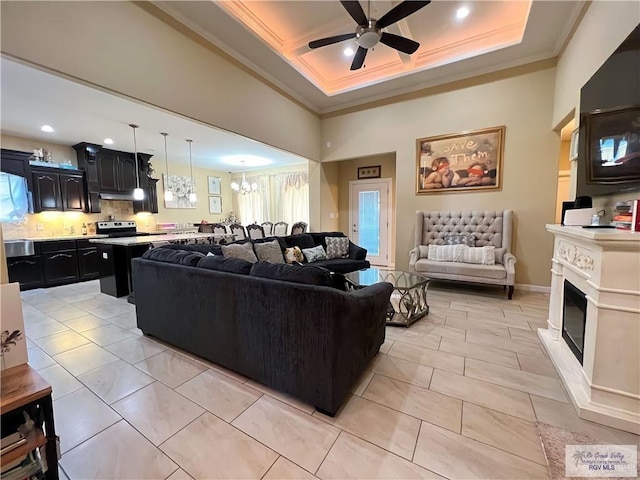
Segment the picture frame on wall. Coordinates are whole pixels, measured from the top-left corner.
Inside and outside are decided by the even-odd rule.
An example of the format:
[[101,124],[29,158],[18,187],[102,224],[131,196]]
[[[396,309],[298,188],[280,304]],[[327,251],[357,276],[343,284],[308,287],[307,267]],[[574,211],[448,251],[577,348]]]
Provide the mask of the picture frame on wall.
[[222,214],[222,197],[220,196],[212,196],[210,197],[209,198],[209,213],[212,214]]
[[416,139],[416,194],[448,193],[491,190],[501,190],[502,165],[505,131],[505,126],[499,126],[490,128]]
[[358,179],[370,179],[381,178],[381,165],[373,166],[358,167],[357,171]]
[[569,159],[570,161],[574,161],[578,159],[578,154],[579,132],[579,128],[575,128],[577,129],[574,129],[571,135],[570,146]]
[[211,195],[221,195],[221,179],[220,177],[208,176],[208,194]]

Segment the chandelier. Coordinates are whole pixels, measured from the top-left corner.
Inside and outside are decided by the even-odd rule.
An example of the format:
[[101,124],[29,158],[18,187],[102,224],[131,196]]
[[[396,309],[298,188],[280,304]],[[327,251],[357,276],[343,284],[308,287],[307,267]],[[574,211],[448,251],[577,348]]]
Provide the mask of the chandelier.
[[242,176],[242,180],[240,184],[234,181],[231,185],[232,190],[242,195],[258,190],[258,186],[256,182],[249,183],[246,179],[244,167],[244,159],[241,163],[243,168]]

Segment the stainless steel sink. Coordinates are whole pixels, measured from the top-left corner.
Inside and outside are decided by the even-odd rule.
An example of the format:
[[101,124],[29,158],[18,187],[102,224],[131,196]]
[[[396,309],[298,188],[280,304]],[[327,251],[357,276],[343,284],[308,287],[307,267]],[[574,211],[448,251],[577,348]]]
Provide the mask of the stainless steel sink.
[[35,254],[34,243],[32,240],[4,240],[4,246],[7,259],[8,258],[24,256],[30,256]]

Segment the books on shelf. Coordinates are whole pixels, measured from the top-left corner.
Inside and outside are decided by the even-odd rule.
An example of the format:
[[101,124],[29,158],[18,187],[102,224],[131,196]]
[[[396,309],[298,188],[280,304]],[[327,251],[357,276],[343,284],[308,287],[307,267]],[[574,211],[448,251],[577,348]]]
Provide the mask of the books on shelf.
[[36,449],[26,455],[23,459],[19,459],[15,462],[6,466],[2,471],[2,480],[22,480],[27,479],[31,480],[38,479],[43,479],[44,475],[41,463]]

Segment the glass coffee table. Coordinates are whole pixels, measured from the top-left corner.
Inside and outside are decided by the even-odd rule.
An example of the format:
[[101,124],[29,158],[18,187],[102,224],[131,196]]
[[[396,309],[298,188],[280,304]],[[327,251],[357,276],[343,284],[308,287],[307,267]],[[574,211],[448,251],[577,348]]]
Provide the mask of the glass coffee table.
[[387,312],[387,325],[402,326],[407,327],[425,315],[429,314],[429,306],[427,302],[427,291],[430,280],[426,277],[404,271],[373,268],[366,269],[345,274],[348,286],[354,290],[380,282],[388,282],[392,284],[394,289],[391,295],[389,308]]

